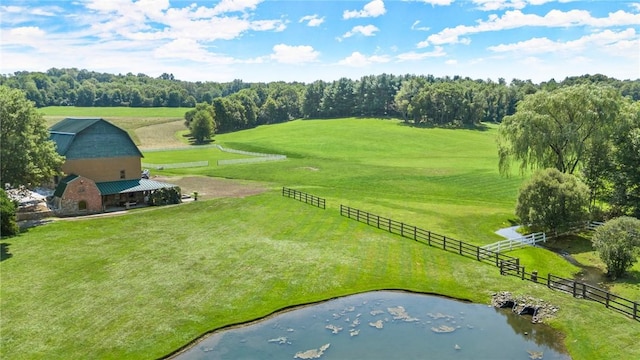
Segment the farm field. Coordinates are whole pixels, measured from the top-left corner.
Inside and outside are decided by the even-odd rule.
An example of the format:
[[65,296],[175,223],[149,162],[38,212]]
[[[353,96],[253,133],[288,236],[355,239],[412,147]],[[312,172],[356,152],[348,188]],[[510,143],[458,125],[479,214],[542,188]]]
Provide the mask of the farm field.
[[[494,126],[481,130],[420,129],[408,127],[395,120],[345,119],[297,121],[215,136],[216,145],[243,150],[287,155],[287,160],[267,163],[216,166],[219,151],[211,148],[167,151],[144,151],[144,162],[165,163],[210,160],[207,167],[152,170],[152,175],[167,178],[215,177],[262,189],[253,196],[220,196],[169,207],[135,209],[119,216],[55,221],[3,241],[1,304],[0,358],[62,358],[141,359],[165,357],[209,330],[253,320],[288,307],[376,289],[399,289],[438,294],[486,304],[494,292],[505,290],[546,300],[561,308],[551,324],[565,333],[567,346],[573,359],[609,359],[640,358],[640,327],[637,322],[594,302],[585,301],[512,277],[501,276],[496,267],[410,241],[340,216],[337,209],[341,203],[479,245],[501,240],[493,231],[511,224],[517,190],[524,178],[516,174],[507,179],[498,175]],[[569,278],[579,269],[555,254],[535,247],[513,252],[529,267]],[[327,198],[326,211],[279,195],[282,185]],[[159,128],[171,122],[142,125],[122,121],[127,131]],[[636,284],[621,284],[629,296],[640,297]],[[147,144],[140,138],[142,148],[161,147]]]

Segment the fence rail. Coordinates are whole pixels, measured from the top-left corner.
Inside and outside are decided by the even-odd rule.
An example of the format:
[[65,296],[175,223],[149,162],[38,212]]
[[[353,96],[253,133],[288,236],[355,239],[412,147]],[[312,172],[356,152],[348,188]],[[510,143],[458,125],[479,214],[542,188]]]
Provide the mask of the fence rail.
[[537,283],[544,284],[549,288],[569,293],[575,297],[595,301],[604,305],[608,308],[621,312],[630,316],[635,320],[640,321],[640,303],[624,298],[594,286],[582,282],[560,277],[549,273],[546,278],[538,276],[537,271],[527,272],[524,266],[517,265],[507,261],[500,262],[500,274],[505,275],[516,276],[522,279]]
[[519,263],[519,259],[474,245],[470,244],[426,230],[407,224],[343,205],[340,205],[340,211],[341,215],[393,233],[428,245],[441,248],[444,250],[457,253],[463,256],[474,258],[479,261],[486,262],[499,266],[501,261],[507,261]]
[[306,193],[293,189],[282,187],[282,196],[284,196],[295,199],[320,208],[326,209],[326,199],[322,198]]
[[206,167],[209,165],[209,161],[199,161],[195,162],[175,163],[167,164],[163,164],[141,163],[142,168],[151,168],[160,170],[165,169],[183,168],[198,167]]
[[229,165],[238,164],[257,163],[262,162],[275,161],[286,160],[286,156],[280,156],[282,157],[277,156],[263,157],[244,158],[238,159],[222,159],[217,161],[217,165]]
[[517,276],[524,280],[544,284],[549,288],[572,293],[574,297],[592,300],[603,304],[608,308],[616,310],[631,316],[635,320],[640,321],[640,304],[631,300],[620,297],[605,290],[577,281],[563,278],[550,274],[545,278],[540,279],[536,270],[529,273],[525,271],[525,266],[520,265],[519,258],[509,256],[498,252],[473,245],[387,218],[343,205],[340,205],[340,214],[351,219],[376,227],[431,246],[439,247],[444,250],[457,253],[462,256],[474,258],[479,261],[491,263],[500,268],[501,275]]
[[499,252],[504,251],[508,251],[527,246],[529,245],[533,246],[540,242],[546,242],[546,234],[543,232],[539,232],[537,233],[533,233],[522,237],[511,239],[503,240],[498,242],[483,246],[482,248],[493,251]]

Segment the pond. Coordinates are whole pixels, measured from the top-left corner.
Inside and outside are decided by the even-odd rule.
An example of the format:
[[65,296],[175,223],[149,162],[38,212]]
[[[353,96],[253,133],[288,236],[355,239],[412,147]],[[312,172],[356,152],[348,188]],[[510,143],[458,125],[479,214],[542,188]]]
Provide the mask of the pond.
[[531,324],[531,316],[519,316],[508,310],[494,308],[490,306],[463,302],[441,297],[398,291],[377,291],[344,297],[283,312],[250,324],[213,333],[174,357],[181,360],[212,359],[387,359],[395,358],[412,359],[569,359],[560,334],[544,324]]

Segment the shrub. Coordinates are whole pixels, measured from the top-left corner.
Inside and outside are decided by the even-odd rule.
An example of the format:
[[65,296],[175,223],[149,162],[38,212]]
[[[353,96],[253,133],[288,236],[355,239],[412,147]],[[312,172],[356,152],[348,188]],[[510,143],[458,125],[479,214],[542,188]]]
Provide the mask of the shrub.
[[640,220],[632,217],[623,216],[609,221],[597,228],[592,238],[593,247],[598,251],[600,257],[607,267],[608,275],[615,278],[623,275],[637,261],[637,257],[640,256]]
[[6,237],[15,235],[19,232],[19,228],[17,224],[16,217],[17,204],[9,198],[4,190],[0,189],[0,214],[1,220],[0,237]]
[[173,204],[177,204],[181,202],[181,191],[179,187],[172,188],[165,188],[159,189],[150,194],[149,199],[149,204],[155,206]]

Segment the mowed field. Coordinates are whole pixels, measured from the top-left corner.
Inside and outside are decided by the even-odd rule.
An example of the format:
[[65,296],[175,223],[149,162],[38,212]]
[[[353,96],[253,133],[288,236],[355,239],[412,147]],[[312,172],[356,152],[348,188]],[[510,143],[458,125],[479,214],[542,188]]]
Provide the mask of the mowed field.
[[[345,204],[475,244],[486,244],[501,239],[492,232],[512,222],[516,192],[524,178],[516,174],[507,179],[498,174],[494,126],[481,130],[416,129],[393,120],[345,119],[297,121],[215,136],[215,143],[226,147],[289,156],[282,162],[219,166],[213,160],[207,168],[152,170],[152,177],[219,177],[264,189],[259,195],[219,197],[167,207],[138,209],[119,216],[57,221],[31,229],[17,237],[3,240],[3,259],[0,263],[2,312],[0,357],[13,359],[52,358],[148,359],[166,356],[208,331],[260,318],[284,308],[375,289],[400,289],[439,294],[487,304],[492,293],[503,290],[539,297],[561,308],[551,325],[566,333],[565,343],[574,359],[640,359],[640,328],[638,322],[593,302],[581,300],[517,278],[500,276],[497,268],[411,241],[339,216],[338,206]],[[527,267],[568,277],[579,270],[554,253],[531,247],[511,254],[522,258]],[[163,163],[211,160],[225,156],[209,148],[167,151],[144,151],[144,162]],[[326,211],[279,195],[282,185],[327,198]],[[159,134],[165,122],[136,128]],[[640,299],[640,291],[627,284],[625,290]],[[167,129],[168,143],[180,138]]]

